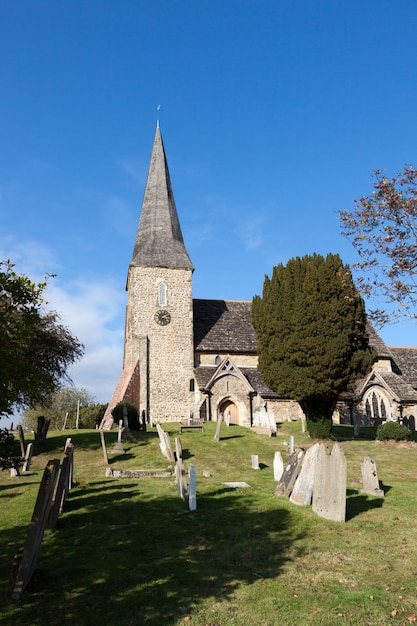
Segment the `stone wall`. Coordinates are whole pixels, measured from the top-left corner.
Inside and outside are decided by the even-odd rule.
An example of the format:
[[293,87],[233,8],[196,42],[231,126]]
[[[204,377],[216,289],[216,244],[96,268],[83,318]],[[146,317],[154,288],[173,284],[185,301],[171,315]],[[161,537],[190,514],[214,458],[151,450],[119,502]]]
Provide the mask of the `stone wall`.
[[[194,395],[190,390],[190,381],[193,377],[193,343],[192,270],[132,266],[129,270],[128,283],[128,301],[126,319],[125,346],[125,367],[141,355],[141,389],[146,387],[146,399],[141,393],[141,402],[140,411],[144,410],[155,421],[176,421],[188,417],[190,408],[194,403]],[[162,326],[155,321],[155,316],[158,310],[168,311],[170,315],[170,323]],[[159,286],[162,281],[166,286],[166,303],[160,305],[158,301]],[[145,371],[146,385],[143,380]]]

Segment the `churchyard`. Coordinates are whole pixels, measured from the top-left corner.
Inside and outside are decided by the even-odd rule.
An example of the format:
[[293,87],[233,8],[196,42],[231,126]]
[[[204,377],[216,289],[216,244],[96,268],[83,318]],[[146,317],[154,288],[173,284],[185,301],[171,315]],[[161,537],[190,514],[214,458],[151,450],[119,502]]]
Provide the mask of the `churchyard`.
[[[180,496],[173,465],[161,452],[160,437],[155,427],[136,434],[119,449],[117,430],[105,434],[108,465],[105,461],[99,431],[52,431],[33,454],[29,471],[12,478],[8,470],[0,473],[0,550],[1,592],[0,625],[101,626],[127,625],[168,626],[266,626],[310,624],[340,624],[369,625],[417,623],[417,443],[376,443],[365,430],[356,441],[351,426],[335,426],[334,433],[346,462],[346,521],[333,521],[317,515],[312,505],[300,506],[275,493],[278,485],[274,477],[274,457],[278,451],[286,465],[292,444],[307,451],[314,443],[302,430],[299,422],[281,424],[275,438],[235,426],[222,426],[219,441],[215,441],[216,423],[205,424],[204,431],[190,429],[180,433],[178,424],[163,424],[178,455],[175,439],[179,437],[185,474],[195,465],[197,497],[193,511]],[[74,445],[74,483],[55,528],[46,530],[32,580],[19,602],[11,599],[10,580],[13,558],[25,541],[44,468],[50,459],[61,459],[68,436]],[[375,466],[384,491],[376,497],[362,491],[362,465]],[[143,476],[135,475],[137,469],[148,470]]]

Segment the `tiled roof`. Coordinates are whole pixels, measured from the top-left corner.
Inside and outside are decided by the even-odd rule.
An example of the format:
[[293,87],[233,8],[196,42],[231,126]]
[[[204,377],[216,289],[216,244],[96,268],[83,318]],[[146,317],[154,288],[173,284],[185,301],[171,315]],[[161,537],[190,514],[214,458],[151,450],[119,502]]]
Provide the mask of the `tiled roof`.
[[417,388],[417,348],[403,347],[389,347],[390,350],[394,358],[395,363],[399,371],[416,390]]
[[255,331],[252,324],[251,315],[252,302],[244,301],[210,300],[197,299],[193,300],[194,308],[194,342],[195,350],[202,351],[228,353],[243,353],[256,354],[257,348],[257,340]]

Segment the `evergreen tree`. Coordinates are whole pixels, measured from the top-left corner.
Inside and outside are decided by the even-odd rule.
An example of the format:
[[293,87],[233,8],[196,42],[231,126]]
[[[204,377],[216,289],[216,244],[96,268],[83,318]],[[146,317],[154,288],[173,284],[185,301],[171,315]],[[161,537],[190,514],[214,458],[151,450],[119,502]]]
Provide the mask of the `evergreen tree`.
[[281,264],[273,268],[272,278],[265,277],[262,297],[255,296],[252,309],[253,322],[258,338],[259,370],[265,382],[280,395],[298,401],[307,418],[307,429],[312,436],[324,436],[330,433],[332,422],[332,414],[338,398],[357,378],[366,374],[370,369],[375,356],[368,343],[365,306],[354,285],[349,267],[344,265],[338,255],[330,254],[325,258],[320,255],[292,258],[285,267]]

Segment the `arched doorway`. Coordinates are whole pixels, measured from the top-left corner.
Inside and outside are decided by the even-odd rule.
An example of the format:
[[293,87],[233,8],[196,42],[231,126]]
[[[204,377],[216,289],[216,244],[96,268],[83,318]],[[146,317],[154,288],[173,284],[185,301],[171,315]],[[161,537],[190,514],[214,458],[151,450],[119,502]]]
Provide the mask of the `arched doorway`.
[[227,399],[220,404],[219,408],[219,412],[223,414],[224,420],[228,411],[230,415],[230,424],[239,425],[239,413],[237,405],[229,399]]

